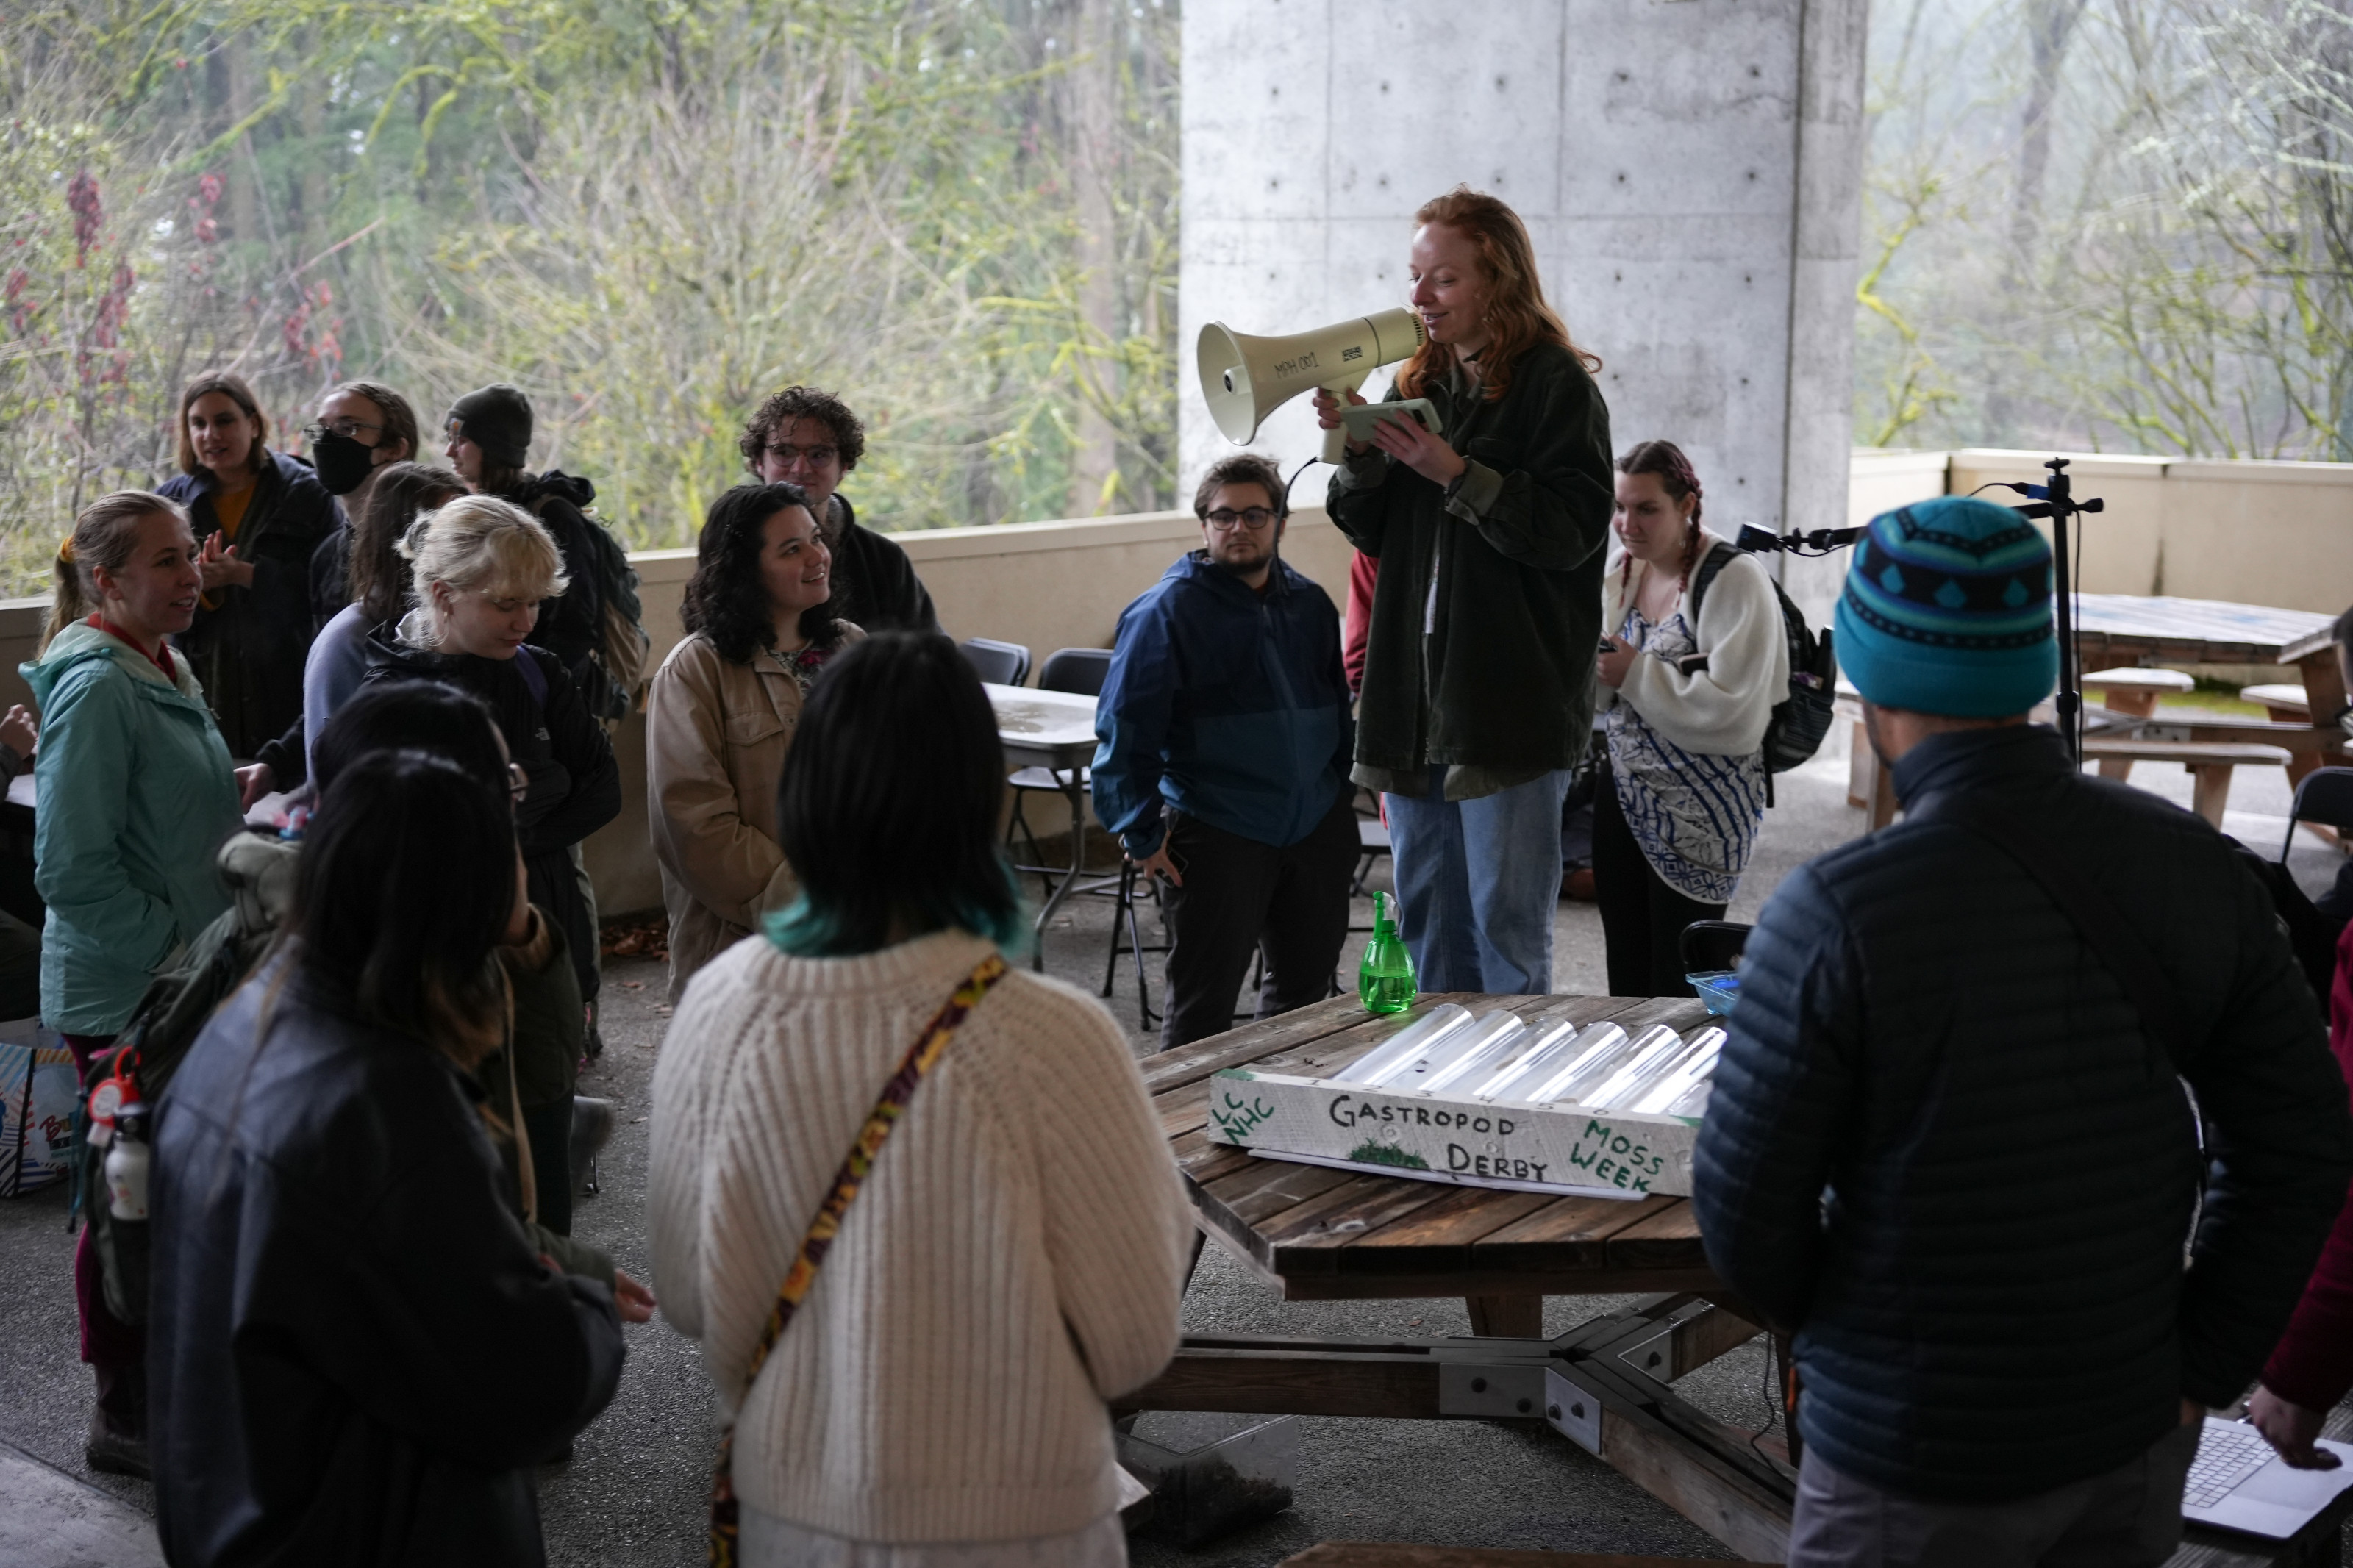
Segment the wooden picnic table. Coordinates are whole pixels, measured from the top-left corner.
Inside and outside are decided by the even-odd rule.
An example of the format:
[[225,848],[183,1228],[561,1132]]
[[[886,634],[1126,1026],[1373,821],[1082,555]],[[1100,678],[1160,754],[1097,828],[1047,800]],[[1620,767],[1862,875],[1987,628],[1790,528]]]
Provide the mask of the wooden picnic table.
[[[1351,997],[1335,998],[1145,1059],[1145,1079],[1201,1230],[1289,1300],[1465,1298],[1474,1334],[1461,1338],[1189,1335],[1161,1378],[1114,1405],[1120,1414],[1154,1409],[1375,1417],[1545,1421],[1744,1555],[1760,1563],[1784,1560],[1796,1480],[1795,1458],[1776,1430],[1736,1427],[1681,1400],[1674,1379],[1751,1341],[1761,1331],[1707,1267],[1691,1201],[1663,1194],[1629,1200],[1457,1185],[1261,1157],[1207,1137],[1213,1074],[1230,1067],[1326,1076],[1444,1002],[1536,1019],[1617,1020],[1630,1030],[1662,1023],[1688,1035],[1707,1018],[1696,998],[1425,994],[1406,1014],[1372,1017]],[[2353,1503],[2351,1492],[2294,1541],[2274,1548],[2195,1529],[2168,1568],[2275,1568],[2279,1563],[2334,1563],[2337,1531]],[[1549,1340],[1542,1336],[1542,1299],[1548,1294],[1631,1296],[1631,1301]]]
[[1715,1288],[1688,1199],[1561,1196],[1374,1175],[1261,1157],[1208,1140],[1207,1111],[1215,1071],[1248,1064],[1271,1071],[1327,1076],[1431,1007],[1451,1001],[1481,1012],[1502,1006],[1527,1020],[1620,1021],[1631,1034],[1657,1023],[1688,1034],[1708,1017],[1697,999],[1433,994],[1420,998],[1409,1015],[1374,1018],[1352,997],[1339,998],[1146,1059],[1146,1082],[1203,1227],[1289,1300],[1461,1297],[1499,1333],[1536,1333],[1543,1296]]

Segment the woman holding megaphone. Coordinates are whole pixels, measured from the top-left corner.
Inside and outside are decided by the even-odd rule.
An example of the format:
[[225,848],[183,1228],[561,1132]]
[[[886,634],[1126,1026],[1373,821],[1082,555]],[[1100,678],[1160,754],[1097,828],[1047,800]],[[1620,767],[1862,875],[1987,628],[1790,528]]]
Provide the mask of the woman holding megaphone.
[[[1577,347],[1544,295],[1525,226],[1501,200],[1461,187],[1421,206],[1409,254],[1410,300],[1428,339],[1397,377],[1389,396],[1428,398],[1438,410],[1442,435],[1409,417],[1379,422],[1369,442],[1353,441],[1329,490],[1328,513],[1361,552],[1379,558],[1361,692],[1354,778],[1385,793],[1404,937],[1422,990],[1542,994],[1551,990],[1553,920],[1560,879],[1560,815],[1570,771],[1589,743],[1604,557],[1615,497],[1607,409],[1591,374],[1599,361]],[[1325,429],[1342,425],[1339,401],[1326,391],[1315,399]]]

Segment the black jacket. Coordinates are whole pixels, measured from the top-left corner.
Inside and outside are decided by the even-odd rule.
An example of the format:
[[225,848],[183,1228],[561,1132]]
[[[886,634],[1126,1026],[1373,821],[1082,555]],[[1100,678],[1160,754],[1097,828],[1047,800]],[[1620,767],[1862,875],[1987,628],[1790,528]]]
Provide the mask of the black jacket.
[[932,600],[902,548],[888,537],[860,526],[849,501],[837,494],[832,500],[840,509],[841,526],[834,555],[832,602],[835,615],[868,632],[907,631],[935,633],[940,630]]
[[346,515],[341,499],[336,501],[338,523],[316,546],[307,570],[314,627],[321,628],[352,601],[348,576],[353,522]]
[[[1449,441],[1471,464],[1452,494],[1401,464],[1380,458],[1378,483],[1352,489],[1347,471],[1332,480],[1328,513],[1358,551],[1380,559],[1358,712],[1357,763],[1394,773],[1438,763],[1536,773],[1575,765],[1589,740],[1599,622],[1602,564],[1615,498],[1607,406],[1591,377],[1568,350],[1545,345],[1522,355],[1504,396],[1492,405],[1431,389]],[[1440,584],[1429,636],[1422,634],[1433,569]]]
[[199,1037],[163,1100],[151,1175],[153,1281],[149,1336],[150,1429],[161,1546],[179,1568],[259,1564],[535,1565],[544,1561],[530,1466],[547,1459],[604,1408],[617,1384],[624,1353],[620,1326],[605,1287],[545,1268],[498,1193],[499,1165],[461,1074],[426,1045],[351,1023],[319,1005],[299,977],[277,991],[265,1049],[255,1037],[272,971],[234,995]]
[[[2172,977],[2191,1039],[2179,1073],[2144,1036],[2136,1005],[2031,876],[1991,843],[1946,821],[1906,821],[1812,860],[1780,884],[1746,944],[1741,990],[1696,1152],[1694,1200],[1712,1266],[1769,1324],[1797,1331],[1801,1435],[1833,1468],[1886,1489],[1953,1500],[2003,1500],[2050,1489],[2126,1464],[2174,1426],[2182,1396],[2222,1405],[2244,1391],[2286,1322],[2353,1177],[2353,1117],[2315,1004],[2262,888],[2231,845],[2197,816],[2126,785],[2077,774],[2052,731],[2020,727],[1937,734],[1906,753],[1893,774],[1902,802],[1957,789],[2072,850]],[[2203,1210],[2195,1121],[2183,1078],[2209,1123]]]
[[562,555],[568,584],[565,593],[543,603],[533,635],[537,645],[554,654],[575,681],[589,656],[602,648],[604,630],[604,595],[595,569],[598,558],[586,531],[599,526],[584,512],[594,501],[596,490],[588,479],[552,470],[538,476],[526,475],[519,488],[500,497],[532,512],[549,530]]
[[[583,704],[572,679],[551,651],[526,644],[511,661],[410,648],[397,641],[394,626],[385,625],[369,633],[367,681],[423,678],[452,683],[484,700],[501,728],[512,759],[530,775],[530,790],[516,810],[518,837],[524,855],[531,900],[549,912],[564,933],[585,998],[596,995],[596,931],[572,864],[570,849],[620,814],[621,786],[618,768],[604,728]],[[547,700],[543,707],[515,661],[533,658],[543,676]]]
[[[269,452],[234,541],[237,558],[256,567],[251,586],[223,586],[206,595],[189,629],[173,640],[190,659],[233,757],[250,760],[301,716],[301,675],[315,627],[309,586],[310,560],[321,542],[338,526],[335,506],[307,465],[283,453]],[[210,471],[175,476],[157,488],[159,493],[187,507],[198,544],[220,529],[211,501],[216,484]]]

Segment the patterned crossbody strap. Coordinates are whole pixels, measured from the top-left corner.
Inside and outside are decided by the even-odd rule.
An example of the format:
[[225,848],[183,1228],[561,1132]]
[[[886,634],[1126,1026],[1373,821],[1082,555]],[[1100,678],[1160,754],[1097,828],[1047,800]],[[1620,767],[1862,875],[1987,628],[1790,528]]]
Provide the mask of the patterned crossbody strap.
[[[751,1355],[745,1385],[747,1394],[768,1356],[811,1288],[846,1214],[871,1171],[879,1152],[903,1115],[919,1085],[937,1063],[955,1032],[983,997],[1008,971],[1003,957],[992,952],[964,980],[905,1055],[869,1113],[804,1237]],[[740,1508],[732,1485],[733,1423],[722,1435],[712,1494],[708,1560],[713,1568],[734,1568]]]

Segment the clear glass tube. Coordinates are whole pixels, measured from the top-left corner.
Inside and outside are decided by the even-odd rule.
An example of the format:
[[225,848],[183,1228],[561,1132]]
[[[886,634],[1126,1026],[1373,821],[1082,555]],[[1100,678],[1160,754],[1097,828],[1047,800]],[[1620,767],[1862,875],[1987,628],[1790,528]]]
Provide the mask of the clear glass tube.
[[1691,1051],[1676,1065],[1623,1107],[1636,1113],[1662,1114],[1712,1073],[1726,1035],[1721,1027],[1709,1027],[1694,1037]]
[[1556,1020],[1517,1038],[1504,1058],[1484,1080],[1472,1079],[1475,1086],[1468,1090],[1473,1098],[1493,1098],[1495,1085],[1504,1082],[1541,1058],[1553,1060],[1578,1034],[1577,1026],[1567,1020]]
[[1371,1051],[1332,1076],[1328,1081],[1369,1086],[1379,1083],[1451,1034],[1472,1024],[1472,1014],[1457,1004],[1442,1004]]
[[1712,1095],[1713,1082],[1712,1077],[1700,1079],[1673,1102],[1667,1106],[1663,1114],[1692,1119],[1703,1119]]
[[1588,1094],[1584,1102],[1596,1109],[1626,1110],[1662,1078],[1672,1073],[1696,1052],[1696,1041],[1676,1038],[1672,1043],[1651,1051],[1638,1060],[1631,1060]]
[[1414,1060],[1382,1079],[1378,1087],[1397,1092],[1426,1092],[1437,1087],[1465,1058],[1481,1052],[1498,1042],[1507,1043],[1525,1033],[1525,1024],[1510,1012],[1495,1010],[1477,1016],[1469,1027],[1454,1030],[1436,1045],[1421,1052]]
[[1621,1026],[1606,1021],[1579,1031],[1569,1029],[1542,1051],[1531,1051],[1496,1075],[1476,1091],[1478,1098],[1535,1101],[1536,1096],[1532,1091],[1549,1080],[1577,1068],[1624,1046],[1629,1039]]
[[1677,1033],[1665,1026],[1654,1026],[1635,1038],[1629,1047],[1593,1065],[1567,1081],[1548,1086],[1543,1102],[1562,1101],[1599,1108],[1606,1104],[1612,1091],[1620,1090],[1656,1062],[1682,1049],[1683,1043]]
[[[1532,1039],[1542,1036],[1514,1016],[1502,1012],[1482,1016],[1468,1033],[1467,1047],[1458,1052],[1450,1050],[1447,1060],[1423,1078],[1418,1086],[1422,1093],[1437,1093],[1491,1074],[1495,1066],[1521,1053]],[[1507,1029],[1490,1029],[1491,1019],[1508,1018],[1514,1026]]]

